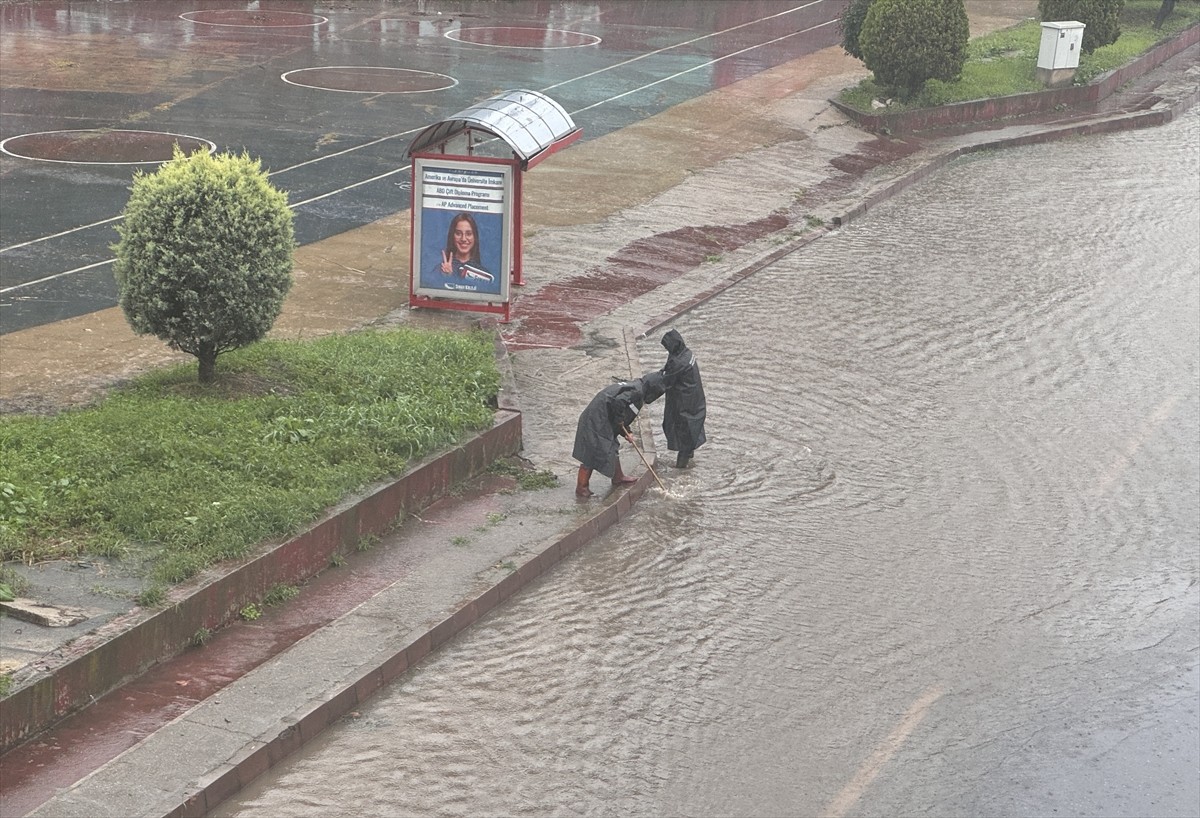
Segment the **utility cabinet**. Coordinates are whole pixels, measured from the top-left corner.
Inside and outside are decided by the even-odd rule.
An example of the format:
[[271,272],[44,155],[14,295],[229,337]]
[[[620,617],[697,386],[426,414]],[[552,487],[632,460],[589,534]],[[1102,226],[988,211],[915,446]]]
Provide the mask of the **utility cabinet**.
[[1065,84],[1073,78],[1078,66],[1085,24],[1076,21],[1041,22],[1041,36],[1037,66],[1038,79],[1049,87]]

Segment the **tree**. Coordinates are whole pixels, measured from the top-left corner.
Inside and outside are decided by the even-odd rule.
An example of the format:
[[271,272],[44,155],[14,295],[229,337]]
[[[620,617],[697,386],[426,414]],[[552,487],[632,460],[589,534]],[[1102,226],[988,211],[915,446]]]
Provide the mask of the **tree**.
[[966,62],[969,33],[969,22],[963,0],[874,0],[867,11],[859,37],[864,64],[873,72],[878,83],[898,91],[903,98],[910,98],[920,91],[927,79],[953,81],[958,79]]
[[1116,42],[1120,35],[1120,19],[1126,0],[1039,0],[1038,5],[1039,16],[1042,22],[1059,21],[1074,21],[1084,23],[1085,26],[1080,47],[1082,53],[1091,54],[1096,48]]
[[842,35],[842,45],[845,52],[852,56],[861,60],[863,56],[859,44],[859,37],[865,17],[870,6],[874,0],[850,0],[840,19],[839,24]]
[[1165,22],[1168,17],[1173,13],[1176,4],[1176,0],[1162,0],[1159,10],[1156,15],[1155,21],[1152,28],[1159,30]]
[[186,157],[176,145],[173,158],[152,174],[136,173],[119,233],[114,269],[123,312],[135,333],[155,335],[172,347],[197,357],[200,383],[214,380],[217,355],[261,340],[275,322],[291,284],[294,248],[293,216],[285,194],[271,186],[258,160],[230,154],[214,156],[201,149]]

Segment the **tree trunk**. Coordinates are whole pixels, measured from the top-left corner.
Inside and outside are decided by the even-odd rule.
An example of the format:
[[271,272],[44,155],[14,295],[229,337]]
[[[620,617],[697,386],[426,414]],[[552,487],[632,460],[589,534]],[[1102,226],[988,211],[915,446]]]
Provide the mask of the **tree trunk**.
[[206,346],[195,354],[199,363],[199,382],[203,384],[212,383],[215,379],[217,353],[215,349]]
[[1153,27],[1154,30],[1159,30],[1167,18],[1174,10],[1176,0],[1162,0],[1162,3],[1157,13]]

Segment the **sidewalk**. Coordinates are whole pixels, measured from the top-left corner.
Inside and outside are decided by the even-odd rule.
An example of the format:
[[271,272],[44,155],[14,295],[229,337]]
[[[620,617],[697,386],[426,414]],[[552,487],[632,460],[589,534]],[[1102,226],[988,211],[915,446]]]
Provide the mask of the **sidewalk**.
[[[257,620],[223,628],[204,648],[191,649],[4,756],[0,814],[51,816],[199,815],[207,811],[508,597],[622,517],[656,484],[646,472],[635,486],[581,504],[574,499],[569,445],[580,401],[614,376],[628,377],[662,362],[657,335],[669,320],[865,212],[869,208],[969,151],[1165,123],[1200,99],[1200,46],[1193,46],[1088,111],[1009,121],[975,132],[880,138],[859,130],[826,101],[862,71],[858,63],[827,51],[747,80],[667,112],[653,122],[569,150],[531,177],[526,208],[537,231],[526,243],[527,284],[515,305],[515,322],[501,328],[511,370],[505,407],[520,416],[522,456],[560,478],[555,489],[511,493],[513,478],[488,474],[468,480],[462,493],[439,500],[305,587],[298,598]],[[32,407],[55,393],[34,385],[59,372],[60,389],[87,392],[131,371],[127,358],[153,366],[155,353],[130,354],[131,343],[99,316],[16,334],[31,347],[86,326],[114,341],[89,358],[90,373],[39,357],[26,372],[7,372],[0,398]],[[662,133],[691,133],[724,110],[738,110],[750,133],[698,137],[686,150],[697,153],[726,137],[715,159],[664,161]],[[598,189],[595,197],[571,197],[616,155],[627,163],[620,179],[644,167],[662,188],[654,192]],[[453,326],[470,322],[467,316],[413,312],[401,307],[365,323]],[[396,243],[395,223],[354,232],[369,255],[382,239]],[[340,254],[338,240],[329,246],[306,248],[305,263],[326,255],[368,273],[371,265]],[[654,412],[640,431],[648,458],[654,464]],[[640,460],[625,449],[627,471],[641,473]],[[601,260],[580,270],[580,257]]]

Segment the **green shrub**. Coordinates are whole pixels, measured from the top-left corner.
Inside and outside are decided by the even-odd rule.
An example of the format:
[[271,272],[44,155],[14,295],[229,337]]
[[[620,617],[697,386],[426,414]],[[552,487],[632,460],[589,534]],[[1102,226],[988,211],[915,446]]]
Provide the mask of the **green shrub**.
[[266,335],[278,316],[291,283],[294,247],[293,218],[284,194],[271,186],[259,161],[228,154],[212,156],[202,149],[186,157],[176,146],[173,159],[151,174],[136,173],[120,227],[114,269],[120,293],[120,305],[131,327],[139,334],[152,334],[198,359],[200,383],[212,382],[217,355],[247,345]]
[[874,74],[877,81],[884,86],[895,90],[904,99],[911,98],[921,90],[927,80],[955,81],[961,74],[966,61],[969,36],[969,23],[963,0],[875,0],[867,11],[859,38],[864,63]]
[[862,26],[868,10],[874,0],[851,0],[844,11],[839,23],[842,39],[843,49],[850,55],[859,59],[863,58],[859,42]]
[[1077,21],[1085,24],[1081,45],[1081,53],[1090,54],[1098,48],[1116,42],[1121,32],[1120,21],[1126,0],[1038,0],[1038,11],[1040,20],[1045,22],[1060,21]]

